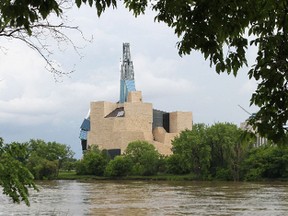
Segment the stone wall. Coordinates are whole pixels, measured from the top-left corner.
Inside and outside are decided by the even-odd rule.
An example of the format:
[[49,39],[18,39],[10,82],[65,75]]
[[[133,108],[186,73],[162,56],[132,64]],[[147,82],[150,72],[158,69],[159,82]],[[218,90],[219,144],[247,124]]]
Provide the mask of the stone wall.
[[[130,142],[138,140],[145,140],[153,144],[159,152],[159,153],[167,155],[171,154],[171,140],[183,130],[192,128],[192,112],[176,112],[170,113],[170,134],[163,127],[156,127],[152,132],[153,110],[152,103],[142,103],[142,96],[140,91],[133,92],[130,92],[128,96],[128,102],[122,103],[113,103],[101,101],[97,102],[91,102],[90,107],[90,130],[88,133],[88,139],[87,141],[88,145],[97,145],[102,149],[121,149],[121,153],[123,153]],[[116,115],[119,109],[124,110],[124,115]]]
[[[135,92],[134,97],[129,94],[132,102],[126,102],[122,104],[111,103],[107,102],[92,102],[90,110],[90,130],[88,134],[88,145],[97,145],[103,149],[119,149],[120,147],[122,153],[126,148],[128,143],[137,140],[146,140],[153,141],[152,128],[152,103],[144,103],[139,100],[142,96],[141,97],[141,92]],[[109,114],[119,107],[124,107],[124,116],[118,117],[110,117],[104,118]]]
[[141,91],[132,91],[134,92],[129,92],[127,100],[127,102],[133,103],[138,102],[142,102],[142,95]]
[[192,112],[182,112],[176,111],[178,112],[171,112],[169,116],[170,116],[169,126],[170,132],[171,133],[178,133],[186,129],[192,130]]

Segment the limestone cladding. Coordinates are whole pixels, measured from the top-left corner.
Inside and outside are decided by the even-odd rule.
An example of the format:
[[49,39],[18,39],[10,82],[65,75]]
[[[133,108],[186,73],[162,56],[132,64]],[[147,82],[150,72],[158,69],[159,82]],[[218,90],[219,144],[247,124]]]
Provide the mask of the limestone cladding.
[[[111,149],[120,148],[122,153],[126,148],[128,143],[137,140],[142,140],[153,141],[152,128],[152,117],[153,119],[152,105],[151,103],[133,102],[126,102],[122,104],[118,104],[107,102],[100,101],[102,102],[92,102],[90,110],[90,130],[88,134],[88,145],[97,145],[103,149]],[[105,117],[118,107],[123,107],[125,113],[123,117]],[[141,98],[141,91],[139,96],[136,94],[137,98]]]
[[176,111],[178,112],[171,112],[169,116],[170,116],[169,123],[170,133],[179,133],[184,130],[187,129],[191,130],[192,128],[192,112],[182,112]]
[[[183,130],[188,129],[192,129],[192,112],[174,112],[170,113],[170,134],[162,127],[154,128],[152,133],[153,108],[151,103],[142,103],[142,96],[140,91],[137,91],[128,93],[128,102],[122,103],[114,103],[101,101],[97,102],[91,102],[90,107],[90,130],[88,133],[88,139],[87,141],[88,145],[97,145],[102,149],[121,149],[122,154],[130,142],[138,140],[145,140],[153,144],[158,151],[162,154],[167,155],[171,154],[171,147],[172,149],[171,141]],[[111,113],[116,112],[118,107],[124,110],[124,116],[115,116],[109,117]]]
[[172,146],[170,142],[170,144],[158,142],[159,141],[152,141],[152,143],[160,154],[165,155],[171,155],[172,153],[172,149],[171,151]]
[[162,127],[157,127],[153,129],[154,140],[156,141],[167,144],[170,144],[172,139],[177,135],[180,133],[167,133],[165,129]]
[[162,127],[155,127],[153,131],[154,140],[154,144],[156,148],[161,154],[168,155],[172,154],[171,147],[172,149],[172,143],[171,145],[172,140],[180,133],[167,133],[165,129]]
[[132,91],[134,92],[129,92],[127,100],[127,102],[135,103],[136,102],[142,102],[142,92],[140,91]]

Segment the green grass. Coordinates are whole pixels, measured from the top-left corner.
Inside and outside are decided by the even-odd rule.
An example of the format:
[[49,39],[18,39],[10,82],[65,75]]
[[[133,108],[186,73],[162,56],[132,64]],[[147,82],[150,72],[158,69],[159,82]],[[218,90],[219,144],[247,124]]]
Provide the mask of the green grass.
[[118,179],[125,180],[143,180],[162,181],[189,181],[196,180],[195,175],[190,174],[184,175],[177,175],[165,174],[161,174],[150,176],[128,176],[115,178],[103,177],[92,175],[77,175],[75,171],[60,171],[57,179],[62,180],[110,180]]
[[92,179],[99,180],[108,179],[105,177],[101,177],[93,175],[77,175],[75,171],[60,171],[58,175],[57,179],[62,180],[88,180]]
[[[133,180],[154,181],[187,181],[200,180],[192,174],[183,175],[163,174],[159,173],[158,175],[148,176],[129,176],[114,178],[107,177],[103,177],[92,175],[77,175],[75,171],[60,171],[57,179],[60,180],[87,180],[116,180],[114,179],[121,180]],[[288,178],[282,178],[278,179],[262,179],[258,181],[288,181]],[[217,180],[215,179],[205,179],[208,180]]]

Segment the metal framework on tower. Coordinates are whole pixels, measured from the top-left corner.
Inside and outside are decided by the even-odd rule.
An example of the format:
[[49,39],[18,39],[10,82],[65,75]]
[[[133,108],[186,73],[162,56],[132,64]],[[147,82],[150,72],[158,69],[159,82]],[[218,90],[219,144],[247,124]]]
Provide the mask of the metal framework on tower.
[[127,102],[128,93],[131,91],[136,91],[135,85],[134,74],[134,70],[133,63],[131,59],[130,48],[130,44],[128,43],[123,43],[123,57],[120,72],[121,72],[120,83],[120,98],[119,102],[122,103]]

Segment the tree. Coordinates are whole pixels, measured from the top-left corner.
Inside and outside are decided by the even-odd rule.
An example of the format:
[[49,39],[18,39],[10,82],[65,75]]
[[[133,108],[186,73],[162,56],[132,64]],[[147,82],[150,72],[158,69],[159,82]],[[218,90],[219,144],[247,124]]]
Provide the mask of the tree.
[[192,130],[186,130],[181,132],[179,136],[175,138],[172,142],[172,149],[174,157],[178,155],[177,159],[181,161],[183,167],[181,167],[182,170],[186,170],[191,173],[195,174],[199,178],[207,178],[209,174],[209,169],[211,157],[211,149],[207,141],[207,127],[203,124],[194,124]]
[[167,157],[166,161],[167,171],[168,173],[177,174],[188,174],[190,171],[189,167],[186,160],[182,156],[181,154],[176,154],[176,153]]
[[71,73],[74,70],[67,71],[63,71],[60,64],[52,58],[53,52],[53,48],[51,48],[51,44],[48,44],[47,40],[52,38],[57,44],[58,49],[62,51],[67,47],[72,47],[76,53],[80,56],[79,51],[80,47],[75,45],[74,43],[67,34],[68,31],[75,31],[79,33],[82,38],[84,38],[80,29],[76,26],[70,26],[64,15],[65,11],[69,10],[73,6],[73,1],[69,0],[50,0],[40,1],[28,0],[24,1],[18,0],[3,0],[0,4],[0,37],[9,40],[17,40],[22,42],[40,54],[46,63],[46,69],[51,72],[55,79],[57,79],[63,75]]
[[129,157],[127,157],[120,155],[122,156],[117,156],[112,160],[110,160],[105,169],[104,175],[110,177],[117,177],[126,176],[131,172],[132,166],[133,165],[132,162]]
[[18,203],[22,201],[29,205],[28,197],[29,193],[28,189],[31,188],[37,189],[33,179],[52,179],[57,177],[59,168],[63,162],[72,158],[74,154],[71,150],[69,146],[53,142],[49,142],[47,143],[42,140],[31,140],[28,142],[23,143],[13,142],[9,144],[4,144],[2,138],[0,138],[0,184],[3,188],[3,193],[11,197],[13,201]]
[[37,157],[48,160],[49,161],[57,161],[57,170],[61,169],[64,163],[69,160],[73,159],[74,154],[75,154],[68,145],[55,142],[46,142],[42,140],[35,140],[31,139],[28,143],[29,147],[29,152],[32,156],[34,153]]
[[284,146],[268,145],[253,149],[251,150],[249,155],[245,160],[243,165],[244,175],[245,180],[258,180],[262,178],[288,178],[288,146]]
[[47,159],[40,156],[35,152],[32,152],[30,155],[26,165],[29,170],[33,175],[36,180],[51,179],[55,179],[58,175],[58,169],[59,171],[58,165],[58,161],[56,160],[47,160]]
[[217,123],[207,128],[207,141],[211,148],[211,160],[210,171],[213,177],[219,178],[225,180],[239,180],[240,178],[241,165],[242,163],[255,141],[254,137],[239,128],[235,125],[230,123]]
[[75,170],[76,162],[77,164],[77,159],[73,158],[68,158],[70,159],[65,160],[62,165],[61,168],[63,170],[69,171],[74,170]]
[[29,188],[34,188],[32,189],[38,190],[34,182],[34,177],[28,169],[24,164],[27,158],[28,153],[27,148],[27,144],[13,143],[9,145],[3,143],[3,139],[0,137],[0,184],[3,188],[3,194],[7,195],[12,198],[13,202],[19,203],[23,201],[28,205],[30,205],[28,198],[29,194]]
[[92,148],[85,152],[82,159],[76,164],[76,173],[82,175],[90,175],[103,176],[104,174],[105,169],[109,161],[109,158],[107,153],[105,150],[101,151],[98,147],[93,145]]
[[146,141],[136,141],[129,143],[125,151],[125,156],[131,160],[133,164],[132,170],[132,174],[135,175],[152,175],[157,173],[158,169],[160,155],[153,145],[149,143]]

